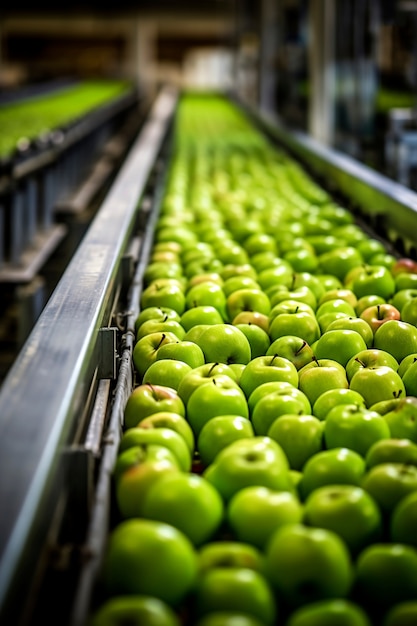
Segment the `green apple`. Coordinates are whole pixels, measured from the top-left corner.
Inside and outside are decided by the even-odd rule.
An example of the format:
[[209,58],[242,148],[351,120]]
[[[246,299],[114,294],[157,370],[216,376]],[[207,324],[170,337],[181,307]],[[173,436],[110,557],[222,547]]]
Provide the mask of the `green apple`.
[[276,355],[268,356],[264,355],[253,358],[247,364],[240,378],[240,386],[248,399],[254,390],[263,383],[275,381],[283,381],[298,387],[298,373],[294,364],[288,359]]
[[143,517],[167,523],[173,526],[184,533],[194,545],[198,546],[210,540],[218,530],[223,520],[224,510],[223,500],[217,490],[203,477],[194,473],[175,472],[170,474],[165,474],[147,491],[141,508]]
[[389,536],[391,541],[395,543],[410,545],[417,549],[417,536],[416,532],[417,516],[417,491],[413,491],[398,501],[391,513],[389,525]]
[[255,311],[264,315],[268,315],[271,309],[270,300],[264,291],[259,288],[242,288],[233,292],[227,297],[226,308],[228,319],[230,322],[240,313],[244,311]]
[[289,475],[289,468],[288,461],[281,447],[274,441],[267,437],[256,436],[251,438],[234,441],[218,453],[214,462],[202,473],[218,490],[226,502],[241,489],[248,486],[264,486],[277,491],[291,491],[292,487]]
[[214,249],[217,257],[224,265],[231,264],[244,264],[248,262],[248,256],[246,252],[243,247],[236,242],[231,239],[227,240],[218,239],[214,245]]
[[337,406],[349,404],[354,404],[360,407],[365,407],[365,402],[362,396],[357,392],[348,388],[337,388],[335,389],[330,389],[319,396],[313,406],[312,414],[320,420],[325,420],[330,410]]
[[246,567],[255,571],[262,573],[265,567],[264,556],[261,551],[257,547],[245,542],[226,539],[214,539],[199,547],[198,554],[198,565],[199,575],[204,574],[210,570],[220,567]]
[[254,311],[242,311],[236,315],[236,316],[232,321],[232,325],[246,324],[250,324],[259,326],[264,332],[268,333],[269,329],[269,319],[268,315]]
[[395,438],[405,438],[417,444],[417,398],[413,396],[406,396],[382,403],[378,403],[374,405],[374,409],[381,413],[390,428],[391,436]]
[[206,281],[214,282],[223,287],[224,282],[219,272],[204,272],[193,276],[188,279],[187,290],[191,287],[202,282],[208,282]]
[[317,305],[317,301],[315,296],[312,290],[307,286],[303,285],[294,289],[284,287],[270,296],[270,302],[272,308],[279,303],[284,300],[289,300],[302,302],[308,304],[315,312]]
[[200,617],[218,612],[235,612],[250,616],[258,620],[266,626],[273,626],[276,622],[277,609],[273,592],[268,582],[262,574],[252,569],[244,567],[217,567],[208,569],[197,581],[195,589],[195,607],[196,615]]
[[365,401],[366,406],[369,407],[380,401],[401,397],[406,395],[405,386],[399,374],[390,367],[381,365],[383,366],[367,367],[359,369],[355,372],[350,381],[350,388],[356,391],[362,395]]
[[246,337],[250,345],[251,351],[251,359],[261,356],[265,356],[270,345],[270,339],[268,333],[256,324],[250,323],[239,323],[235,324],[233,321],[233,325],[241,331]]
[[163,261],[150,261],[146,267],[143,274],[143,280],[145,287],[146,287],[154,281],[163,278],[180,278],[183,276],[181,263],[177,262],[173,262],[167,263]]
[[326,328],[327,331],[339,329],[353,330],[357,332],[361,335],[365,342],[367,348],[371,348],[373,343],[373,333],[366,321],[358,317],[345,316],[336,319],[331,322]]
[[149,626],[180,626],[180,620],[178,615],[169,605],[158,598],[146,595],[122,595],[111,597],[104,601],[94,612],[91,618],[91,626],[117,626],[124,623],[133,626],[140,626],[145,623]]
[[198,554],[198,563],[199,575],[205,574],[208,570],[227,567],[236,568],[246,568],[251,569],[260,573],[264,573],[264,554],[255,546],[246,542],[231,540],[218,540],[214,539],[199,547]]
[[408,289],[404,289],[396,291],[389,302],[402,313],[403,307],[411,301],[413,301],[417,296],[417,288],[412,288]]
[[417,272],[402,272],[395,275],[395,279],[396,291],[399,291],[405,289],[413,289],[417,287]]
[[364,457],[372,445],[379,440],[390,438],[390,430],[387,423],[383,417],[377,412],[356,404],[346,404],[333,407],[326,416],[324,423],[324,438],[326,449],[345,447],[354,450]]
[[119,454],[131,447],[141,445],[160,445],[169,448],[177,458],[180,468],[184,471],[188,471],[191,469],[192,457],[190,450],[185,440],[178,432],[172,429],[163,427],[155,429],[145,429],[139,426],[128,429],[124,432],[119,443]]
[[386,300],[380,296],[375,294],[364,296],[358,299],[355,308],[356,315],[360,316],[363,311],[368,308],[377,305],[385,304]]
[[315,313],[318,321],[322,315],[329,313],[333,313],[340,312],[345,314],[350,317],[355,317],[356,315],[354,307],[349,301],[343,298],[333,298],[335,299],[322,300]]
[[417,444],[406,438],[388,438],[374,443],[369,449],[365,457],[367,468],[369,469],[377,465],[384,463],[398,463],[409,464],[417,466]]
[[298,387],[309,399],[311,406],[313,406],[321,394],[331,389],[342,388],[348,388],[348,382],[346,376],[345,368],[338,362],[332,359],[317,359],[304,366],[298,371],[299,381]]
[[202,463],[205,467],[212,463],[219,452],[229,444],[238,439],[254,437],[254,432],[252,424],[248,418],[238,415],[218,415],[207,421],[201,429],[197,441],[197,447],[200,459]]
[[246,251],[251,257],[260,252],[266,251],[271,252],[275,255],[277,255],[277,245],[276,241],[274,237],[266,233],[262,232],[258,232],[250,235],[246,238],[243,244]]
[[362,487],[372,495],[384,513],[390,514],[401,499],[410,493],[417,490],[417,467],[413,465],[398,463],[383,463],[370,468],[366,473],[362,481]]
[[313,602],[300,607],[292,612],[285,626],[371,626],[371,622],[362,607],[356,603],[348,599],[332,599]]
[[266,435],[277,418],[284,415],[292,414],[311,415],[311,406],[307,396],[299,389],[295,387],[289,388],[285,388],[270,392],[259,399],[254,406],[251,415],[251,419],[254,430],[257,435]]
[[272,356],[276,355],[290,360],[295,366],[297,370],[309,363],[314,359],[314,353],[310,345],[303,339],[294,335],[283,335],[271,343],[266,352],[266,356]]
[[185,405],[175,389],[162,385],[141,384],[132,391],[127,400],[124,411],[124,419],[123,424],[125,429],[135,427],[145,418],[154,413],[158,413],[162,411],[172,412],[185,417]]
[[185,301],[184,309],[181,314],[187,309],[191,309],[198,306],[213,306],[219,313],[224,321],[226,318],[226,298],[222,286],[215,282],[205,281],[192,286],[187,291],[184,297]]
[[199,346],[194,342],[182,340],[177,342],[172,342],[165,344],[158,349],[156,357],[156,361],[163,359],[171,359],[184,362],[193,369],[205,364],[204,354]]
[[313,248],[309,249],[305,247],[301,247],[296,249],[291,250],[283,254],[283,259],[290,263],[293,268],[295,272],[301,272],[305,271],[314,273],[318,269],[319,265],[318,258]]
[[154,320],[161,321],[170,319],[180,323],[180,316],[177,312],[170,308],[164,307],[150,306],[152,307],[143,308],[139,313],[135,321],[135,334],[136,334],[141,325],[145,322],[152,319]]
[[314,350],[315,356],[317,360],[326,359],[330,359],[339,362],[342,366],[346,366],[347,362],[359,352],[368,348],[368,346],[362,335],[355,330],[339,327],[340,328],[330,329],[340,319],[335,321],[327,329],[316,342]]
[[315,313],[311,306],[304,302],[296,300],[288,299],[283,299],[272,307],[269,316],[270,322],[272,322],[278,315],[290,313],[290,314],[303,312],[308,314],[313,317],[315,317]]
[[199,337],[197,343],[201,348],[205,356],[206,362],[219,362],[228,364],[235,363],[247,364],[251,359],[251,348],[248,340],[244,333],[235,326],[228,324],[215,324],[207,327]]
[[374,368],[381,366],[385,366],[390,367],[393,371],[398,371],[399,365],[397,360],[388,352],[375,348],[368,348],[359,352],[348,361],[346,368],[347,377],[349,381],[352,379],[354,374],[358,371],[369,367]]
[[312,415],[304,414],[284,414],[275,419],[266,434],[279,443],[287,456],[291,469],[297,470],[301,470],[307,460],[315,454],[323,449],[323,441],[324,423]]
[[343,285],[341,281],[335,276],[331,274],[323,273],[316,273],[316,276],[319,280],[323,287],[323,293],[321,293],[320,298],[324,295],[325,292],[338,289],[342,289]]
[[395,543],[382,542],[369,545],[359,554],[356,565],[356,582],[357,596],[365,607],[369,607],[373,612],[385,614],[388,609],[402,602],[415,600],[417,596],[417,551],[414,547]]
[[136,427],[146,429],[165,428],[169,428],[175,431],[183,437],[189,449],[191,454],[193,454],[195,449],[195,441],[193,432],[188,422],[184,416],[174,413],[166,411],[162,411],[160,412],[154,413],[140,421]]
[[407,369],[416,362],[417,362],[417,353],[412,353],[403,358],[397,370],[402,379]]
[[318,234],[314,235],[308,235],[308,241],[313,247],[317,255],[321,255],[324,253],[340,247],[340,240],[333,235],[329,234]]
[[292,309],[278,314],[270,320],[269,329],[269,334],[272,342],[282,336],[293,335],[297,336],[304,340],[310,345],[316,341],[320,335],[320,326],[314,314],[306,310],[302,310],[302,302],[293,306]]
[[149,366],[156,361],[158,350],[164,345],[168,343],[175,343],[178,341],[178,337],[174,333],[167,331],[158,331],[145,335],[136,342],[134,347],[132,357],[134,365],[139,377],[142,378]]
[[[415,379],[417,369],[416,365],[417,361],[408,366],[402,376],[402,380],[404,384],[407,395],[412,396],[417,396],[417,385]],[[403,363],[405,359],[404,360],[400,363]]]
[[226,512],[228,524],[239,541],[255,546],[261,550],[265,550],[270,538],[275,531],[283,525],[301,522],[303,517],[303,506],[296,495],[288,491],[276,491],[265,487],[249,486],[238,491],[229,501]]
[[169,448],[160,444],[140,444],[119,452],[114,469],[116,510],[122,519],[140,517],[142,513],[143,503],[147,493],[160,478],[164,475],[182,471],[176,454]]
[[[188,309],[180,316],[180,323],[184,330],[184,335],[193,327],[200,324],[210,325],[223,323],[223,319],[221,314],[214,306],[206,305],[200,305]],[[179,338],[183,340],[184,336]]]
[[245,418],[249,418],[249,411],[245,395],[235,382],[225,375],[213,376],[209,381],[208,381],[196,388],[191,394],[186,404],[187,419],[196,437],[198,437],[204,425],[213,418],[220,415],[236,415]]
[[134,596],[149,595],[165,602],[172,606],[177,607],[191,591],[196,582],[198,561],[195,548],[185,535],[170,525],[160,522],[142,519],[131,519],[119,523],[110,534],[104,558],[103,575],[106,587],[112,595],[123,594]]
[[289,262],[282,259],[279,264],[272,267],[269,267],[258,272],[257,277],[257,281],[263,291],[264,291],[273,285],[280,284],[289,287],[293,285],[293,275],[294,271]]
[[363,264],[363,258],[359,251],[354,246],[339,246],[332,250],[323,253],[319,255],[319,265],[322,272],[335,275],[339,280],[343,282],[347,274],[352,268],[360,266]]
[[237,276],[232,276],[223,282],[223,290],[226,296],[227,297],[234,292],[238,290],[245,289],[255,289],[259,290],[261,288],[254,277],[242,275]]
[[250,257],[250,263],[257,273],[259,273],[267,269],[271,268],[275,266],[281,266],[283,260],[280,256],[279,258],[274,252],[266,250],[264,251],[260,251]]
[[320,278],[320,274],[303,271],[304,272],[295,272],[292,277],[292,283],[291,288],[296,289],[302,286],[306,286],[310,288],[313,292],[318,302],[324,293],[325,293],[326,289],[323,283]]
[[370,494],[360,487],[352,485],[330,485],[315,489],[307,498],[304,505],[304,513],[303,522],[310,526],[327,529],[333,531],[346,543],[352,554],[356,554],[367,545],[378,540],[382,537],[382,516],[378,506]]
[[[148,469],[150,466],[149,460],[155,466],[162,471],[169,468],[180,469],[180,465],[177,456],[168,447],[156,444],[147,445],[142,444],[138,444],[118,453],[114,464],[113,471],[114,484],[117,485],[121,476],[128,470],[140,465],[145,465]],[[143,472],[135,473],[134,474],[138,479]]]
[[214,362],[212,363],[205,363],[205,364],[195,368],[190,372],[185,375],[178,387],[178,395],[186,405],[193,391],[204,383],[209,381],[213,377],[223,375],[228,376],[230,380],[234,381],[237,387],[239,386],[237,382],[236,374],[229,364]]
[[378,295],[387,300],[393,296],[397,289],[394,278],[388,268],[384,266],[372,265],[365,264],[362,271],[352,280],[351,288],[359,300],[363,296],[372,295]]
[[249,263],[228,263],[219,271],[220,275],[224,281],[234,276],[240,276],[238,275],[248,276],[257,281],[257,273],[253,266]]
[[184,275],[188,280],[194,276],[198,276],[204,273],[217,273],[223,267],[223,263],[219,259],[208,256],[203,255],[201,258],[197,258],[188,262],[184,264],[183,271]]
[[384,619],[383,626],[413,626],[413,624],[417,623],[417,601],[413,600],[401,602],[395,605],[387,611]]
[[384,350],[392,354],[399,363],[408,355],[417,351],[417,329],[414,325],[398,320],[389,320],[382,325],[374,334],[374,347],[380,349]]
[[328,598],[343,598],[348,596],[353,582],[353,568],[348,549],[343,541],[336,533],[325,529],[308,527],[301,524],[288,524],[278,529],[272,536],[266,548],[266,560],[267,576],[280,597],[293,606],[303,605],[307,603]]
[[182,379],[192,368],[184,362],[171,359],[158,359],[146,369],[141,382],[144,384],[149,384],[164,385],[177,390]]
[[162,308],[166,307],[175,310],[178,315],[182,315],[186,307],[186,301],[183,289],[177,284],[163,284],[157,281],[152,283],[143,290],[141,295],[140,302],[141,308],[144,309],[150,307],[158,307]]
[[365,459],[358,453],[345,447],[326,450],[317,453],[308,460],[303,469],[303,474],[300,483],[300,491],[305,498],[316,489],[322,486],[338,484],[347,484],[361,486],[366,469]]
[[368,263],[372,257],[376,254],[386,254],[386,249],[385,244],[381,241],[375,238],[367,237],[358,243],[356,247],[361,254],[365,262]]
[[255,406],[260,399],[271,392],[280,391],[284,389],[286,390],[293,391],[294,387],[291,383],[283,381],[271,381],[269,382],[263,383],[253,390],[248,399],[248,404],[250,415],[252,415]]

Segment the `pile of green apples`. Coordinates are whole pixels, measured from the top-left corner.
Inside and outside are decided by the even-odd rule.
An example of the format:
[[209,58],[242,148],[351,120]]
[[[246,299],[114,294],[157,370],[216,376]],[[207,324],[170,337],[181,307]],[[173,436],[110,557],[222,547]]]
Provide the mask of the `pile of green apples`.
[[101,579],[103,596],[91,619],[93,626],[122,624],[156,626],[409,626],[417,624],[417,262],[391,254],[386,244],[366,233],[347,210],[336,203],[289,154],[270,144],[233,103],[216,95],[185,94],[179,102],[169,174],[143,283],[133,354],[136,382],[125,406],[123,430],[113,475],[115,514],[104,559]]

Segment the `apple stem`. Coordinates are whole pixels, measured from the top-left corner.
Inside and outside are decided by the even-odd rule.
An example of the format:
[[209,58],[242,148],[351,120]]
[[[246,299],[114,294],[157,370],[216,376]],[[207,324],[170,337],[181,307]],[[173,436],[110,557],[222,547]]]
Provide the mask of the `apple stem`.
[[275,359],[276,358],[280,355],[276,354],[278,353],[274,354],[272,358],[271,357],[270,365],[273,365],[273,363]]
[[307,342],[308,341],[303,340],[303,342],[299,349],[297,350],[295,354],[297,355],[308,345]]
[[402,393],[402,389],[398,390],[398,392],[393,392],[393,395],[395,399],[398,399],[401,395]]
[[365,367],[365,363],[360,359],[359,358],[355,358],[355,361],[359,363],[362,367]]
[[381,305],[379,304],[377,304],[377,319],[379,320],[383,319],[381,313]]
[[320,366],[320,364],[316,356],[313,356],[312,358],[312,362],[315,362],[317,366],[321,367]]
[[168,314],[165,314],[165,315],[162,321],[165,322],[168,320]]
[[160,347],[166,338],[166,337],[165,333],[163,333],[159,342],[156,348],[157,350]]
[[209,372],[209,376],[211,375],[213,371],[218,365],[218,363],[214,363],[210,369]]

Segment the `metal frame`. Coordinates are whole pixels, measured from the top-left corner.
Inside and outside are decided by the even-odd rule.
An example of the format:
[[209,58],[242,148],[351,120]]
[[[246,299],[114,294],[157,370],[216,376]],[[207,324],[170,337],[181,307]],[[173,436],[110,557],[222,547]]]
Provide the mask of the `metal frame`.
[[138,206],[158,153],[166,136],[177,100],[177,91],[166,89],[160,93],[139,135],[90,228],[10,371],[0,392],[0,622],[17,623],[12,612],[22,604],[20,597],[24,576],[32,576],[55,508],[67,484],[66,477],[72,466],[68,461],[68,452],[82,426],[81,422],[94,382],[98,386],[98,364],[104,357],[99,352],[100,329],[109,325],[120,281],[118,276],[137,216]]

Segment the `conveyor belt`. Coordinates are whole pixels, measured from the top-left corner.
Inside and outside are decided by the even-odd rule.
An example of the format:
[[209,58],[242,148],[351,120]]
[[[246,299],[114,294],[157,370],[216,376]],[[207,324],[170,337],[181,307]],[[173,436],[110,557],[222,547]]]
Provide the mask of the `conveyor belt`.
[[[56,503],[70,498],[68,476],[71,471],[71,489],[76,489],[84,509],[75,511],[85,522],[78,540],[89,555],[79,581],[74,604],[66,608],[71,626],[79,626],[85,616],[94,579],[99,563],[109,509],[109,476],[115,456],[123,407],[132,385],[132,323],[136,317],[140,284],[152,235],[157,201],[141,202],[167,136],[177,103],[177,92],[167,88],[161,92],[127,159],[81,245],[9,374],[0,393],[0,623],[19,623],[14,619],[22,588],[39,566],[40,553],[46,539],[54,540],[50,516],[57,515]],[[320,146],[302,134],[291,133],[252,111],[253,120],[265,133],[291,151],[332,190],[349,199],[355,212],[368,227],[412,255],[417,248],[417,195],[348,158]],[[127,300],[128,308],[119,330],[115,325],[119,311],[117,306],[126,278],[130,281]],[[135,244],[134,238],[140,209],[149,217]],[[135,272],[124,272],[132,244],[140,249],[134,256]],[[103,432],[105,436],[104,451],[100,459]]]

